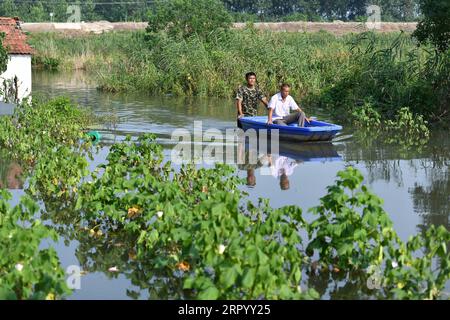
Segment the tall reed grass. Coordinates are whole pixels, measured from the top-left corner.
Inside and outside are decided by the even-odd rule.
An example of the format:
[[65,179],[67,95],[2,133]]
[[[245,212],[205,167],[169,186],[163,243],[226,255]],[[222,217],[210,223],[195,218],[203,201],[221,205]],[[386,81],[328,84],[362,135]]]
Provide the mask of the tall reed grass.
[[122,91],[140,91],[152,94],[166,94],[194,96],[232,97],[236,88],[243,82],[244,74],[249,71],[257,72],[259,85],[268,95],[276,92],[280,83],[287,82],[292,85],[292,94],[302,102],[325,108],[338,115],[347,116],[368,102],[383,115],[392,116],[403,107],[408,107],[415,113],[423,114],[427,120],[448,120],[449,65],[449,55],[436,56],[433,51],[426,48],[419,48],[409,34],[376,34],[372,33],[354,34],[338,37],[326,32],[312,33],[277,33],[257,30],[249,27],[243,30],[212,32],[207,41],[194,35],[187,39],[175,40],[161,33],[155,42],[147,42],[144,31],[120,32],[65,38],[56,34],[34,34],[30,37],[37,50],[36,61],[51,58],[58,61],[59,69],[84,69],[95,75],[100,90],[115,92]]

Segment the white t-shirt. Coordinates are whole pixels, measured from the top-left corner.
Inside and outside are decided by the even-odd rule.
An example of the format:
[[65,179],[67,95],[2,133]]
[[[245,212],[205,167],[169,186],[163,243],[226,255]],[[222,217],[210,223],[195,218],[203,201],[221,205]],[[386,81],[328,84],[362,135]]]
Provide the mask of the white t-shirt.
[[284,172],[288,177],[294,173],[295,166],[296,168],[298,164],[295,161],[288,158],[284,156],[273,156],[274,160],[271,167],[270,168],[272,176],[276,178],[281,176]]
[[299,107],[292,97],[290,95],[286,97],[285,101],[282,100],[282,98],[281,93],[278,93],[271,97],[269,104],[269,108],[273,109],[272,120],[275,120],[283,118],[285,116],[289,115],[291,110],[295,110],[299,109]]

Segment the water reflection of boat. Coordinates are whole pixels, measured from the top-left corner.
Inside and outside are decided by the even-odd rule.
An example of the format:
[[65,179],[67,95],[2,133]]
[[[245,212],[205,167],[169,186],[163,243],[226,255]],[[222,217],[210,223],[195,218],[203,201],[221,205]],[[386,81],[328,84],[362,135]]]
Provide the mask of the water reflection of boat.
[[296,144],[292,143],[280,142],[279,147],[279,155],[288,157],[292,159],[307,162],[324,162],[339,161],[343,159],[338,153],[335,146],[331,143],[307,144]]
[[[245,146],[245,152],[251,154],[256,154],[260,155],[267,154],[275,154],[293,159],[294,160],[305,162],[324,162],[341,161],[342,157],[338,153],[336,147],[331,143],[303,143],[303,144],[284,142],[286,141],[280,141],[277,149],[271,147],[270,143],[267,144],[267,149],[262,150],[259,148],[246,141]],[[241,153],[244,148],[241,140],[240,145]]]
[[269,175],[279,180],[281,190],[288,190],[290,187],[290,177],[301,163],[308,162],[323,162],[340,161],[341,157],[332,143],[313,143],[299,144],[284,142],[280,142],[276,148],[266,148],[266,146],[259,148],[259,146],[240,139],[238,143],[238,159],[237,166],[241,171],[246,171],[247,179],[247,186],[252,187],[256,186],[256,177],[255,170],[260,168],[260,175]]

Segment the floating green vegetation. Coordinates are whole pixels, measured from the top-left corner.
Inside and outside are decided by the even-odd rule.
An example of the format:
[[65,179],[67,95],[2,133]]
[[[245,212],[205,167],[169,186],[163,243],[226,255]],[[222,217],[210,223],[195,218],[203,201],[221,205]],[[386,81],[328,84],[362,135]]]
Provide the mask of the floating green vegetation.
[[[274,209],[266,199],[260,199],[258,204],[253,204],[239,188],[242,181],[234,175],[231,167],[219,164],[210,169],[186,165],[175,171],[170,162],[163,162],[162,147],[156,143],[154,135],[144,135],[133,141],[129,138],[112,146],[106,161],[87,177],[86,162],[78,162],[83,156],[75,152],[71,156],[69,150],[55,149],[66,162],[40,168],[38,162],[28,190],[45,205],[41,216],[63,223],[73,238],[82,239],[82,246],[99,246],[105,239],[110,247],[120,243],[128,249],[130,258],[137,263],[144,261],[152,268],[152,280],[157,288],[168,282],[162,295],[173,298],[208,299],[315,299],[321,296],[313,287],[304,288],[304,273],[339,274],[359,273],[360,285],[374,277],[377,290],[365,289],[365,296],[378,298],[419,299],[439,299],[443,289],[450,276],[450,258],[447,248],[450,238],[450,232],[442,227],[431,227],[423,234],[412,237],[405,243],[399,239],[386,212],[382,209],[382,200],[364,187],[362,174],[351,167],[338,173],[338,179],[312,211],[317,217],[311,223],[304,220],[300,207],[290,206]],[[4,200],[0,211],[5,217],[13,214]],[[56,287],[44,293],[62,294],[58,282],[53,282]],[[41,158],[44,164],[56,155],[50,153],[47,158]],[[36,225],[34,214],[24,216]],[[27,197],[28,208],[37,208]],[[22,262],[13,258],[15,265]]]
[[[20,106],[14,116],[0,118],[0,144],[15,160],[24,162],[27,194],[15,208],[9,206],[10,194],[2,191],[0,199],[0,295],[5,298],[29,299],[60,298],[70,293],[65,286],[58,258],[52,249],[42,249],[42,243],[63,233],[70,239],[78,239],[84,249],[104,245],[109,248],[119,244],[127,249],[130,259],[151,269],[151,281],[169,298],[214,299],[316,299],[322,296],[311,284],[306,289],[304,275],[309,273],[308,284],[314,274],[357,274],[360,286],[373,279],[375,291],[368,288],[363,292],[365,297],[409,299],[436,299],[442,297],[442,291],[450,276],[450,258],[447,248],[450,238],[450,232],[442,227],[431,227],[422,234],[412,237],[406,242],[400,240],[387,213],[382,209],[382,200],[364,187],[362,174],[350,167],[338,173],[338,178],[316,208],[311,209],[316,217],[310,223],[304,219],[301,208],[292,206],[273,209],[267,199],[260,199],[258,203],[251,202],[240,188],[242,182],[231,167],[218,164],[211,169],[185,165],[176,171],[169,161],[164,161],[162,147],[156,143],[154,135],[143,135],[133,142],[130,137],[111,147],[106,162],[90,173],[87,161],[93,145],[82,141],[86,136],[83,132],[89,122],[88,115],[65,99]],[[404,123],[404,128],[416,128],[416,121],[412,122],[410,112],[403,110],[396,121]],[[120,252],[111,249],[102,252],[105,266]],[[53,231],[41,223],[41,219],[54,221]],[[99,257],[80,257],[80,263]]]
[[383,139],[384,143],[391,144],[395,144],[400,146],[406,150],[412,147],[423,147],[430,140],[430,131],[428,127],[428,123],[422,115],[413,114],[408,107],[400,108],[392,119],[383,117],[370,103],[365,103],[362,107],[354,110],[352,114],[352,121],[359,130],[354,134],[358,140],[363,140],[379,138]]
[[50,150],[61,145],[76,146],[81,139],[85,138],[84,131],[92,120],[90,114],[72,104],[68,98],[58,98],[47,102],[37,101],[30,103],[24,102],[16,107],[14,115],[0,118],[0,147],[10,151],[11,157],[26,163],[30,165],[34,165],[39,157],[46,154]]
[[24,196],[16,207],[10,207],[11,194],[0,190],[0,299],[45,299],[52,300],[61,298],[71,293],[65,283],[65,274],[55,250],[51,248],[41,249],[42,242],[50,239],[57,240],[58,236],[56,232],[45,226],[34,216],[39,212],[39,207],[30,197]]
[[[380,290],[371,294],[378,298],[407,298],[411,299],[438,298],[450,274],[450,257],[447,250],[450,234],[444,227],[431,227],[425,234],[413,237],[406,243],[401,241],[392,226],[392,222],[382,207],[382,200],[362,185],[362,175],[351,167],[339,173],[337,182],[328,188],[328,193],[320,200],[321,204],[311,210],[319,217],[310,223],[304,221],[301,208],[291,206],[275,209],[271,208],[268,200],[261,199],[257,205],[250,202],[238,188],[241,182],[228,166],[218,165],[213,169],[199,169],[188,165],[175,172],[169,162],[163,162],[162,150],[151,135],[143,135],[135,142],[127,140],[112,147],[106,164],[99,167],[87,181],[79,186],[74,210],[92,235],[96,237],[106,236],[111,242],[116,237],[128,239],[128,245],[136,254],[135,259],[149,261],[163,278],[173,279],[175,287],[169,296],[181,298],[216,299],[254,299],[258,298],[279,299],[319,298],[318,293],[312,288],[305,290],[301,285],[303,271],[337,272],[364,272],[363,282],[372,276],[373,270],[381,270]],[[417,256],[418,247],[425,249],[425,254]],[[308,238],[300,237],[301,231],[307,231]]]
[[[8,188],[16,179],[27,180],[28,184],[27,192],[31,195],[36,195],[36,188],[44,195],[50,195],[54,198],[67,198],[73,190],[72,186],[78,185],[82,176],[87,175],[87,158],[90,154],[91,144],[82,142],[87,138],[84,131],[93,119],[88,112],[77,107],[64,97],[48,101],[35,101],[18,105],[13,116],[0,117],[0,147],[2,151],[2,159],[0,159],[0,188]],[[57,254],[52,248],[42,250],[42,244],[50,240],[58,240],[58,234],[39,220],[39,216],[42,212],[36,201],[28,195],[23,197],[18,205],[12,208],[10,206],[11,194],[6,191],[0,191],[0,299],[58,299],[70,294],[65,282],[65,274],[61,268]],[[43,182],[48,181],[66,192],[56,193],[56,188]],[[45,174],[58,170],[58,180]],[[19,172],[23,177],[8,177]]]

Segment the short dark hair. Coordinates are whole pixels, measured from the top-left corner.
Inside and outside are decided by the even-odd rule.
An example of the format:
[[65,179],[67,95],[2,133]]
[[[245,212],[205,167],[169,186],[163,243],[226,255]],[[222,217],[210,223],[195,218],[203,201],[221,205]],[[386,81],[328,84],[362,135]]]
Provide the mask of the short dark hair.
[[291,86],[290,85],[286,83],[282,83],[280,87],[281,91],[282,90],[285,88],[291,88]]
[[252,72],[247,72],[249,73],[246,73],[245,77],[247,81],[249,78],[249,77],[254,76],[256,77],[256,73]]

